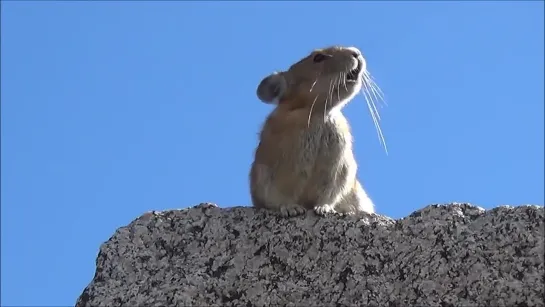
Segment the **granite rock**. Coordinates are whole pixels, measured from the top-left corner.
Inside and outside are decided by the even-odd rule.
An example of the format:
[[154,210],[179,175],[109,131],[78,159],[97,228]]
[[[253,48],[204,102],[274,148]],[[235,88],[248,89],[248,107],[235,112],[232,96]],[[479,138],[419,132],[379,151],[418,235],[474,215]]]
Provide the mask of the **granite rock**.
[[544,208],[540,206],[502,206],[488,210],[468,204],[431,205],[398,220],[375,214],[319,217],[310,211],[299,217],[283,218],[270,211],[248,207],[218,208],[215,204],[205,203],[189,209],[146,213],[125,227],[121,227],[100,249],[97,259],[95,276],[77,300],[76,307],[94,306],[342,306],[544,306]]

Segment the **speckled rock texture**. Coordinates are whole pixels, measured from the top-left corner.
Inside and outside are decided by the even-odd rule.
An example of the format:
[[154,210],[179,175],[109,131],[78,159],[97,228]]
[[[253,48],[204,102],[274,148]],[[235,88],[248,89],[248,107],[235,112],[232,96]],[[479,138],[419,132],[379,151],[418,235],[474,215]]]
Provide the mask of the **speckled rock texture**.
[[335,216],[320,217],[311,212],[299,217],[283,218],[270,211],[248,207],[220,208],[207,203],[189,209],[147,213],[116,232],[100,249],[95,276],[77,300],[76,306],[363,306],[544,306],[544,210],[542,206],[499,207],[486,211],[481,208],[467,204],[431,205],[397,221],[381,215]]

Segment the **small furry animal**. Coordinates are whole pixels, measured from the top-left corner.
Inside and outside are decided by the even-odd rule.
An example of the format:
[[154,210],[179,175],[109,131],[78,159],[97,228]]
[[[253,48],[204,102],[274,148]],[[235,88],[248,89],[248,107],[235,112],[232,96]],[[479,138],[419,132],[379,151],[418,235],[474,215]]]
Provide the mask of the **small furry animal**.
[[[337,213],[350,214],[358,212],[374,213],[374,205],[356,177],[357,167],[352,148],[352,137],[349,125],[341,110],[364,86],[367,91],[366,98],[380,94],[378,86],[371,79],[366,67],[366,62],[359,50],[354,47],[333,46],[328,48],[314,50],[311,54],[294,64],[286,71],[273,73],[262,80],[257,89],[257,96],[262,102],[276,104],[275,108],[265,121],[259,136],[259,144],[255,152],[255,158],[250,171],[250,188],[253,207],[266,208],[279,211],[282,216],[295,216],[305,213],[307,209],[312,209],[318,214]],[[383,137],[377,122],[378,114],[374,102],[367,102],[380,137]]]

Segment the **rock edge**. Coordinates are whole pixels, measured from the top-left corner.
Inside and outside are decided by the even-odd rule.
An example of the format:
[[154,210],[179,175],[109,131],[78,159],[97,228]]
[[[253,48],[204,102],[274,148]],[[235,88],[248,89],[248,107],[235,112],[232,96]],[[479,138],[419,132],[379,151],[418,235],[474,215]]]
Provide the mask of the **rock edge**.
[[218,208],[215,204],[206,203],[188,209],[146,213],[126,226],[118,229],[110,239],[101,246],[97,259],[95,276],[77,300],[76,306],[267,306],[272,305],[299,306],[544,306],[544,208],[540,206],[499,207],[489,210],[468,204],[431,205],[398,220],[375,214],[320,217],[311,212],[299,217],[283,218],[270,211],[248,207]]

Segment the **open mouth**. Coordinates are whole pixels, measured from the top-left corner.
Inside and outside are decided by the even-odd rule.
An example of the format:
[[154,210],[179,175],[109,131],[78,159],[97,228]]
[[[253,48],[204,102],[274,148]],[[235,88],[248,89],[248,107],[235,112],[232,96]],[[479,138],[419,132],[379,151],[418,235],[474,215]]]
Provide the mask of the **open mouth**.
[[358,64],[356,68],[347,73],[346,79],[350,82],[354,82],[358,81],[359,75],[361,71],[362,67],[362,65],[361,61],[358,61]]

